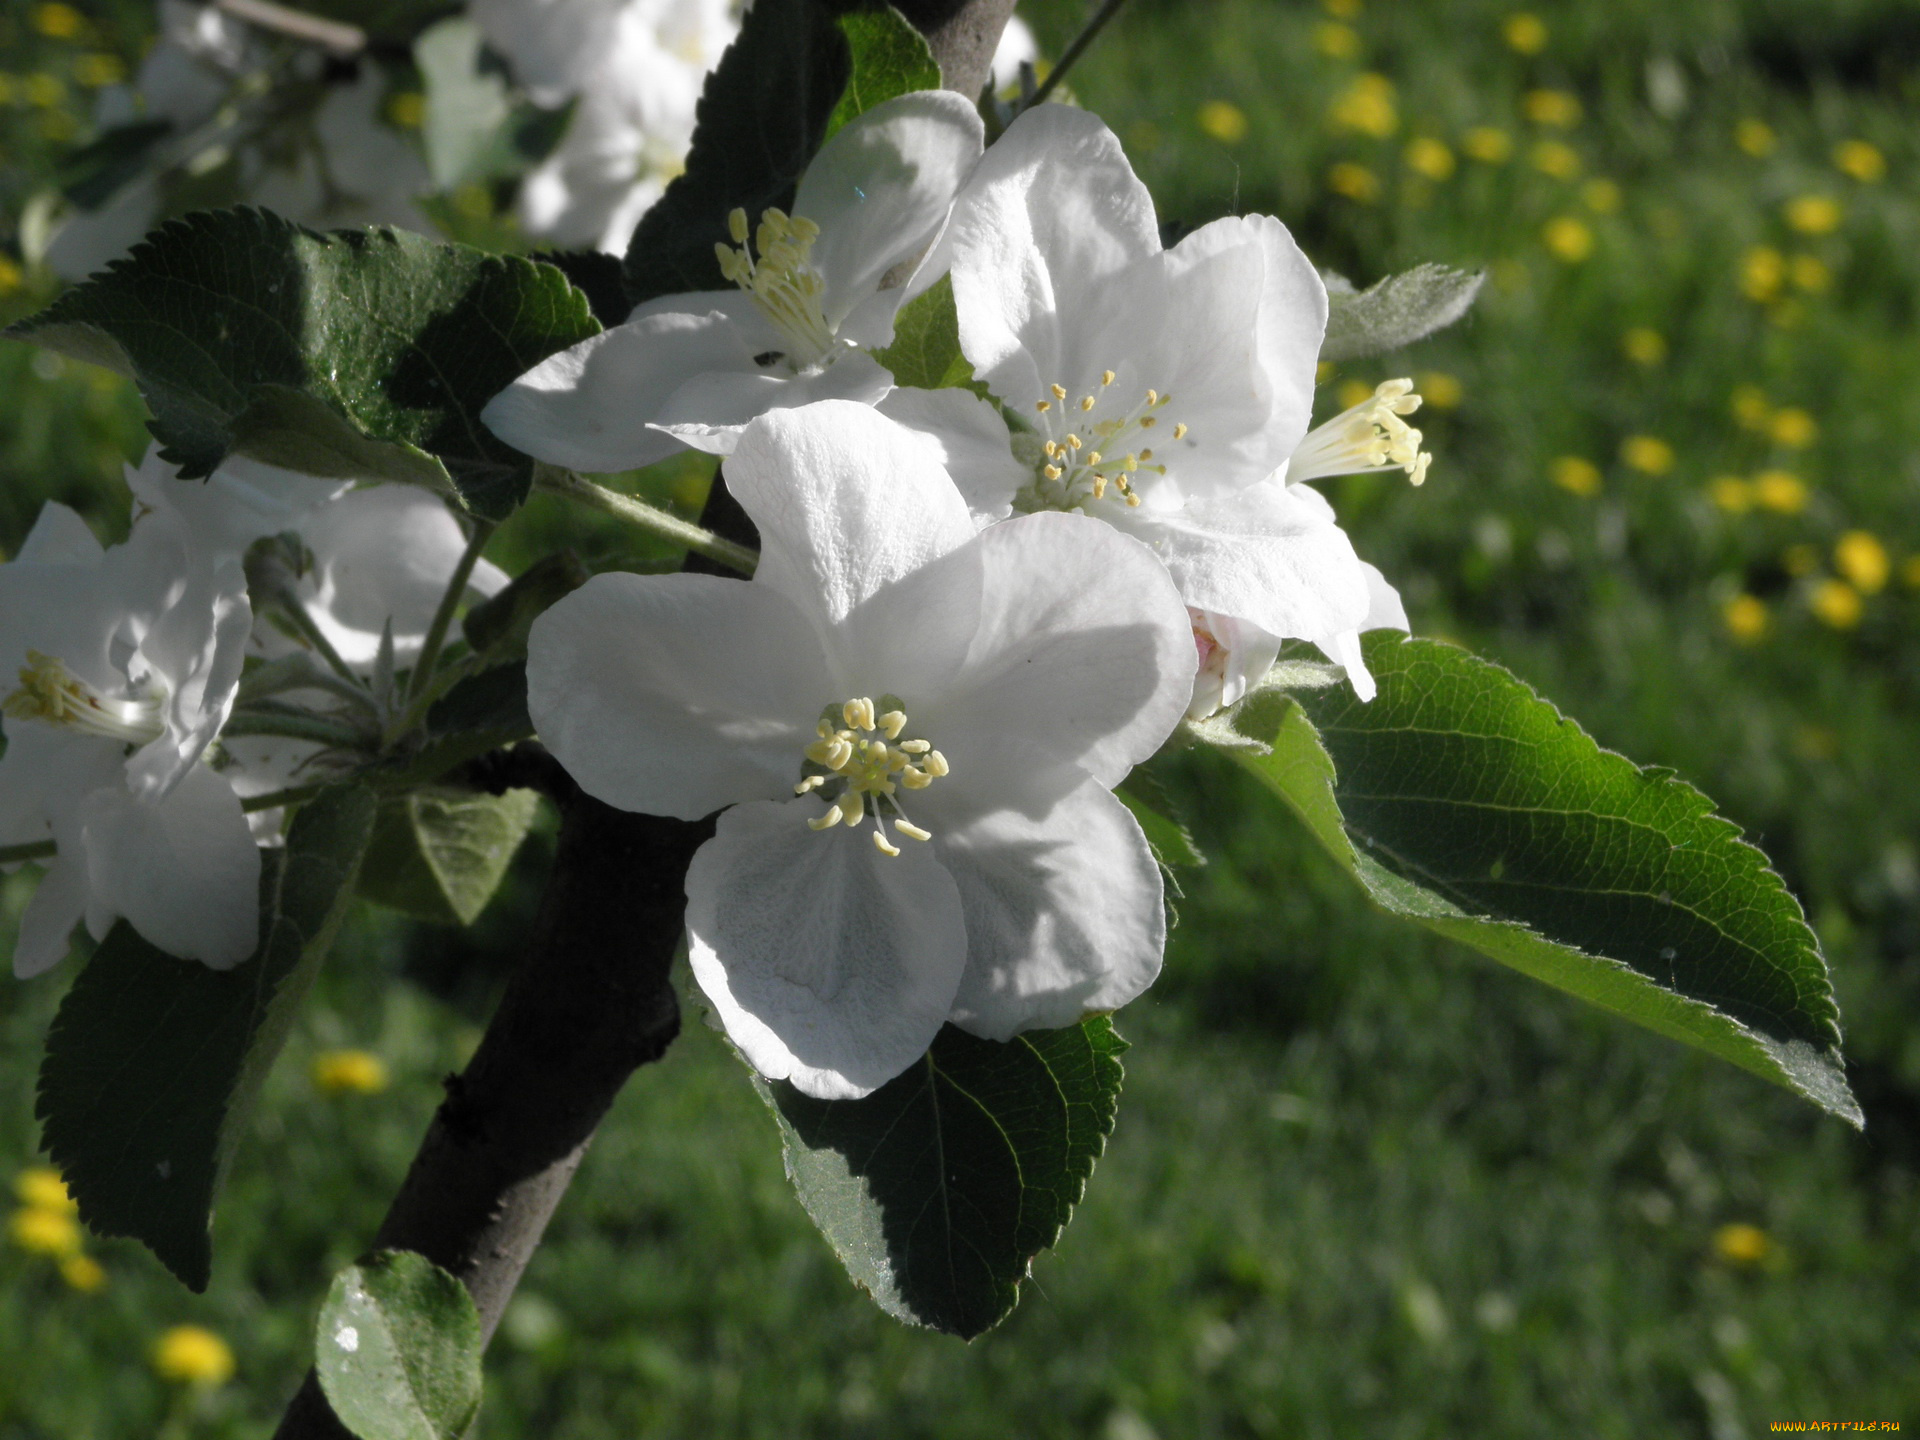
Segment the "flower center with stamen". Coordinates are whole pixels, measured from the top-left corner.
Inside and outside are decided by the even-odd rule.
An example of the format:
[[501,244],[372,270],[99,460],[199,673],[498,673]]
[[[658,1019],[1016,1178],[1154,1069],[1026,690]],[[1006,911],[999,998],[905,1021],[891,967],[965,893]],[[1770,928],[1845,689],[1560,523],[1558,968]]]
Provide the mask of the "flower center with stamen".
[[911,840],[930,840],[930,832],[910,822],[902,807],[898,792],[922,790],[950,772],[944,756],[923,738],[903,738],[908,721],[903,708],[886,696],[881,701],[890,707],[877,715],[874,700],[860,696],[826,710],[817,726],[817,739],[805,748],[807,776],[794,788],[797,795],[816,793],[829,802],[829,810],[806,823],[817,832],[839,825],[860,826],[870,810],[874,822],[873,843],[884,855],[897,856],[901,851],[887,836],[888,811],[895,831]]
[[12,719],[35,720],[134,745],[143,745],[164,733],[162,697],[151,695],[119,700],[108,698],[73,673],[61,660],[33,649],[27,651],[27,664],[18,672],[19,686],[0,705],[0,712]]
[[1417,410],[1422,402],[1409,378],[1384,381],[1371,396],[1308,433],[1289,461],[1286,476],[1288,484],[1385,468],[1404,468],[1414,486],[1423,483],[1432,455],[1421,450],[1422,432],[1400,418]]
[[820,235],[819,225],[804,217],[791,217],[775,207],[764,210],[750,249],[748,243],[748,219],[744,209],[735,208],[729,216],[729,230],[736,246],[716,242],[715,251],[723,275],[751,297],[760,311],[785,340],[784,361],[795,374],[819,366],[840,347],[822,309],[824,278],[809,260],[811,248]]
[[1130,407],[1112,392],[1116,372],[1107,369],[1093,392],[1075,398],[1057,382],[1032,407],[1039,434],[1026,437],[1028,453],[1021,456],[1034,466],[1035,480],[1014,499],[1019,510],[1083,510],[1103,500],[1138,508],[1141,477],[1166,475],[1166,465],[1155,460],[1152,432],[1164,423],[1173,441],[1185,439],[1187,425],[1168,421],[1163,412],[1172,397],[1150,389]]

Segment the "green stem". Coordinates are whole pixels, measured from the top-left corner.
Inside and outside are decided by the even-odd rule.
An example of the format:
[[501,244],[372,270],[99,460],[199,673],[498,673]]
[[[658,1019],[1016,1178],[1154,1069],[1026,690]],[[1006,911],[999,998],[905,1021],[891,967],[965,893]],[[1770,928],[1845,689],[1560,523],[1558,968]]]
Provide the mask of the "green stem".
[[323,690],[349,700],[371,712],[374,708],[372,698],[363,685],[344,679],[319,667],[306,652],[298,652],[259,666],[242,677],[235,702],[242,706],[291,690],[312,688]]
[[265,735],[313,740],[327,745],[351,749],[372,750],[378,742],[365,729],[337,719],[295,711],[255,707],[233,712],[222,729],[222,737]]
[[244,813],[254,813],[287,805],[300,803],[315,797],[329,787],[325,784],[311,784],[302,786],[291,787],[246,798],[241,801],[241,807]]
[[536,488],[584,503],[750,577],[757,567],[759,556],[757,551],[725,539],[704,528],[636,498],[623,495],[562,469],[542,468]]
[[1046,78],[1021,105],[1022,112],[1045,101],[1071,67],[1081,56],[1121,7],[1125,0],[1106,0],[1099,10],[1092,16],[1074,38]]
[[327,638],[298,597],[289,587],[272,596],[272,603],[340,678],[357,687],[361,687],[361,681]]
[[0,846],[0,864],[8,864],[51,857],[57,853],[56,842],[51,839],[26,843],[9,846]]
[[449,581],[423,642],[422,648],[413,666],[407,691],[409,699],[419,695],[434,667],[452,621],[464,596],[468,583],[482,550],[495,529],[494,522],[476,519],[471,537]]

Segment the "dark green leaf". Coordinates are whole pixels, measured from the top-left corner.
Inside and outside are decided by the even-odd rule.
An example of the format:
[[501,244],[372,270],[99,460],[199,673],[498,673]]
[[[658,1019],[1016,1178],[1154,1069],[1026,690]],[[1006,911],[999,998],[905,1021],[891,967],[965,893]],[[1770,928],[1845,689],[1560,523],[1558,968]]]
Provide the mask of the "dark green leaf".
[[503,658],[524,657],[527,633],[533,621],[550,606],[585,583],[589,573],[570,550],[560,550],[538,559],[499,593],[469,610],[463,618],[463,633],[476,652],[491,652]]
[[1198,849],[1172,798],[1156,777],[1145,768],[1136,768],[1116,790],[1117,797],[1127,806],[1141,826],[1158,862],[1163,868],[1205,866],[1207,860]]
[[1125,1045],[1103,1015],[1061,1030],[1031,1032],[1003,1045],[946,1026],[925,1058],[872,1095],[857,1101],[816,1101],[781,1081],[762,1086],[781,1123],[787,1168],[802,1201],[857,1283],[895,1318],[971,1339],[1010,1313],[1034,1255],[1051,1245],[1067,1222],[1113,1127]]
[[851,74],[827,124],[828,137],[852,119],[883,102],[914,91],[941,88],[942,74],[923,35],[897,10],[890,6],[878,11],[853,13],[842,17],[839,24],[851,52]]
[[728,239],[727,216],[738,207],[757,218],[767,206],[789,207],[798,177],[817,150],[851,73],[848,41],[820,0],[758,0],[744,17],[739,35],[707,79],[697,111],[697,124],[686,168],[642,219],[630,243],[625,262],[625,289],[635,305],[664,294],[726,288],[713,248]]
[[964,387],[985,395],[984,387],[976,386],[972,367],[959,349],[955,301],[950,276],[944,274],[935,284],[897,312],[893,344],[874,352],[875,358],[892,373],[897,384],[925,389]]
[[42,1143],[76,1196],[82,1218],[96,1234],[137,1237],[190,1289],[204,1290],[209,1276],[211,1209],[261,1084],[277,1055],[345,910],[375,814],[374,798],[363,789],[330,790],[298,812],[283,851],[268,851],[262,881],[262,942],[254,957],[227,973],[162,953],[122,922],[102,942],[66,996],[50,1031],[39,1080],[36,1114],[43,1124]]
[[413,790],[382,807],[358,886],[363,896],[417,918],[438,923],[468,925],[476,919],[496,891],[537,812],[540,795],[530,790],[509,790],[501,795],[450,790]]
[[1484,273],[1458,271],[1442,265],[1429,263],[1381,280],[1361,293],[1339,276],[1328,276],[1330,314],[1319,359],[1334,362],[1366,357],[1402,347],[1461,319],[1476,298],[1485,278]]
[[1365,654],[1380,694],[1364,705],[1345,686],[1257,697],[1233,719],[1239,734],[1272,747],[1231,752],[1281,796],[1379,904],[1533,976],[1780,1083],[1857,1126],[1862,1118],[1841,1070],[1839,1016],[1818,942],[1780,878],[1700,792],[1666,771],[1641,769],[1596,743],[1513,675],[1456,647],[1382,631],[1365,637]]
[[315,1370],[334,1414],[358,1440],[460,1440],[478,1412],[482,1390],[482,1325],[475,1305],[461,1282],[420,1255],[405,1251],[382,1251],[336,1274],[320,1311],[315,1332]]
[[533,464],[481,425],[478,412],[500,389],[545,357],[599,331],[585,300],[554,268],[384,228],[321,235],[261,211],[242,209],[195,214],[163,226],[126,257],[6,333],[134,377],[153,412],[152,429],[185,477],[203,477],[233,452],[324,474],[434,483],[458,495],[476,514],[501,519],[527,495]]

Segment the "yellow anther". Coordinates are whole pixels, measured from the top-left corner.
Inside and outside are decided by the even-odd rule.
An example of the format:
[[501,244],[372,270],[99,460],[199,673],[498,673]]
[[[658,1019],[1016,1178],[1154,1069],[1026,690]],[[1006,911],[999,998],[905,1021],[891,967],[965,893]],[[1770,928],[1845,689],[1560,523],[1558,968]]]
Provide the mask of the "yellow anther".
[[1096,465],[1102,463],[1103,457],[1100,451],[1090,451],[1085,458],[1085,462],[1089,465]]
[[903,711],[893,710],[878,717],[878,724],[885,732],[889,740],[897,740],[907,721],[907,717]]
[[1159,397],[1157,392],[1152,389],[1148,389],[1146,393],[1146,403],[1149,407],[1156,406],[1159,402]]
[[1072,450],[1077,452],[1083,447],[1082,442],[1076,434],[1069,433],[1066,437],[1066,445]]
[[931,839],[931,832],[903,819],[897,819],[894,823],[897,831],[909,838],[923,842]]
[[927,788],[933,777],[920,768],[910,767],[900,773],[900,785],[909,790],[918,790]]
[[871,699],[855,698],[844,702],[841,711],[843,723],[851,728],[869,730],[873,728],[872,719]]
[[1150,448],[1144,448],[1138,453],[1138,458],[1142,463],[1152,459],[1153,452]]
[[1056,456],[1060,448],[1058,442],[1048,440],[1043,447],[1043,453],[1050,459]]
[[1057,400],[1064,400],[1067,395],[1066,389],[1058,383],[1054,383],[1049,387],[1053,396]]
[[1142,418],[1139,422],[1141,429],[1152,429],[1157,423],[1157,417],[1149,415]]
[[900,743],[899,749],[910,754],[925,754],[932,748],[930,742],[923,739],[916,739]]
[[862,791],[850,791],[838,804],[836,808],[842,810],[844,823],[850,827],[858,825],[865,816],[865,799]]
[[1036,409],[1040,412],[1046,412],[1050,411],[1052,407],[1052,402],[1045,400],[1041,400],[1036,403]]
[[1115,372],[1110,369],[1102,371],[1101,384],[1104,387],[1109,386],[1114,383],[1115,378]]
[[1083,397],[1079,403],[1080,410],[1084,412],[1092,410],[1095,407],[1096,401],[1094,396],[1089,395]]
[[834,804],[825,814],[807,821],[809,828],[817,832],[826,830],[841,822],[844,817],[844,813],[840,804]]
[[1123,464],[1125,468],[1129,473],[1134,473],[1139,469],[1137,457],[1131,453],[1123,458]]
[[1174,427],[1173,434],[1175,440],[1183,439],[1187,433],[1188,427],[1183,423],[1176,423]]
[[949,766],[943,755],[937,750],[932,750],[928,754],[924,763],[925,769],[928,775],[933,778],[941,778],[949,774]]
[[1142,503],[1140,495],[1130,492],[1125,495],[1126,502],[1129,507],[1137,507]]
[[1093,498],[1097,500],[1104,498],[1108,482],[1104,475],[1096,474],[1093,478]]
[[1050,480],[1058,480],[1063,473],[1060,467],[1056,465],[1049,464],[1043,468],[1043,474]]
[[793,790],[796,796],[804,795],[824,784],[826,777],[817,775],[809,777],[796,785]]
[[749,229],[747,213],[744,208],[735,207],[730,213],[728,219],[729,232],[735,244],[744,244],[747,238]]
[[887,840],[886,836],[876,822],[876,827],[872,833],[872,838],[876,849],[890,857],[896,857],[901,853],[898,847]]

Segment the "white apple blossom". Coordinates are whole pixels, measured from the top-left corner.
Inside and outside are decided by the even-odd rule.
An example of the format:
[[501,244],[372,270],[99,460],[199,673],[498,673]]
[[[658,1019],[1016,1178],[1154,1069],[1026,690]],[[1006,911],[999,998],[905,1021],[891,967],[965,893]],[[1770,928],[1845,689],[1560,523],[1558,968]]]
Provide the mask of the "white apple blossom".
[[681,169],[690,146],[701,85],[739,29],[729,0],[473,0],[468,12],[537,104],[552,107],[573,100],[574,110],[557,148],[523,179],[518,206],[522,227],[532,235],[562,246],[587,246],[622,254],[635,226]]
[[[1419,404],[1406,382],[1390,382],[1368,401],[1308,434],[1316,365],[1328,311],[1324,285],[1279,220],[1259,215],[1219,219],[1163,250],[1151,200],[1111,132],[1091,114],[1046,104],[1023,114],[987,153],[957,201],[940,249],[950,261],[962,350],[1019,428],[1010,432],[1000,413],[963,391],[895,391],[881,402],[885,413],[935,436],[979,523],[992,523],[1015,511],[1072,510],[1097,517],[1146,541],[1166,564],[1195,615],[1230,619],[1246,663],[1281,636],[1311,640],[1344,666],[1363,698],[1373,692],[1357,646],[1360,630],[1405,621],[1384,582],[1373,583],[1325,501],[1299,481],[1393,464],[1420,481],[1428,460],[1402,416]],[[1223,696],[1242,682],[1218,676]],[[1203,638],[1216,647],[1227,638],[1210,629]]]
[[744,428],[727,481],[760,530],[763,554],[751,582],[690,575],[602,574],[543,614],[529,636],[529,703],[542,738],[587,792],[623,809],[694,819],[729,806],[689,870],[687,920],[694,973],[738,1047],[762,1073],[828,1099],[866,1095],[920,1057],[945,1021],[997,1040],[1121,1005],[1157,974],[1164,938],[1160,876],[1141,830],[1110,789],[1161,744],[1186,708],[1195,658],[1186,615],[1164,570],[1139,544],[1080,516],[1037,514],[978,532],[931,445],[858,403],[831,401],[768,413]]
[[984,128],[973,106],[953,93],[925,91],[886,101],[851,121],[823,146],[800,180],[792,216],[768,209],[752,232],[743,210],[731,216],[731,248],[715,237],[723,269],[738,289],[664,296],[639,306],[627,321],[548,359],[496,396],[482,412],[483,421],[512,445],[543,460],[594,473],[648,465],[690,442],[724,453],[741,425],[766,411],[833,398],[875,403],[892,387],[892,375],[862,349],[890,342],[895,314],[911,291],[902,281],[944,225],[955,193],[981,153]]

